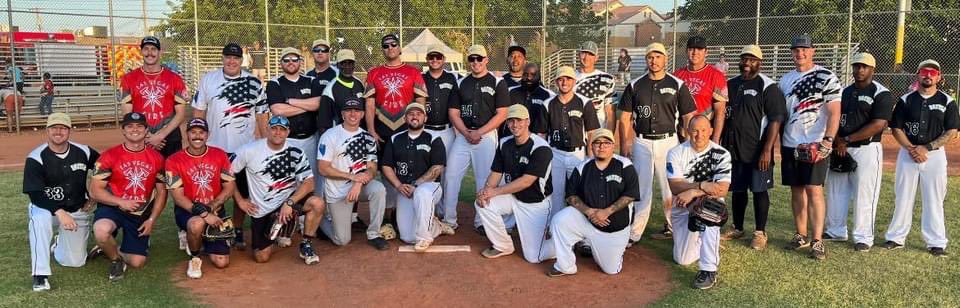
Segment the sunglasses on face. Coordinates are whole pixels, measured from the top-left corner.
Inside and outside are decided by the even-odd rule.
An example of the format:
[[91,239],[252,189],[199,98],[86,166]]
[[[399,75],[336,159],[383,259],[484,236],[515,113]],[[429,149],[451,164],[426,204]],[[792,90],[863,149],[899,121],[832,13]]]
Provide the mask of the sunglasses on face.
[[288,57],[290,58],[285,58],[281,59],[281,62],[284,63],[299,62],[301,59],[298,57]]
[[484,57],[476,55],[472,56],[469,56],[468,58],[468,62],[473,63],[478,63],[483,61]]
[[614,143],[613,142],[605,141],[596,141],[598,142],[593,142],[592,145],[598,147],[608,147],[613,146]]
[[327,53],[331,50],[330,49],[329,47],[317,46],[312,49],[312,52],[317,53]]
[[444,56],[443,55],[435,54],[429,54],[431,55],[427,55],[427,60],[443,60]]
[[380,46],[384,49],[393,48],[394,48],[398,46],[398,43],[394,42],[390,43],[385,43]]

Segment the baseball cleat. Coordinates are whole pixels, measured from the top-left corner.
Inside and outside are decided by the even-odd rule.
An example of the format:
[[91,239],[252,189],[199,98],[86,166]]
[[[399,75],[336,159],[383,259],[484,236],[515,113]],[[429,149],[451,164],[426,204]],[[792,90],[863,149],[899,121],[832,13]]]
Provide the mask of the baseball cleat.
[[824,260],[826,257],[825,247],[822,240],[814,240],[811,245],[812,248],[809,255],[811,259],[812,258],[818,260]]
[[574,251],[580,256],[584,258],[591,258],[593,257],[592,250],[591,246],[588,245],[581,241],[581,242],[576,243],[574,246]]
[[509,255],[513,253],[512,251],[510,252],[503,252],[492,247],[491,247],[481,252],[482,256],[487,257],[485,258],[491,259]]
[[574,275],[572,274],[568,274],[560,271],[552,267],[551,268],[546,275],[549,277],[559,277],[569,275]]
[[232,246],[238,250],[243,251],[245,250],[246,246],[243,235],[242,230],[238,228],[238,229],[235,230],[236,234],[236,236]]
[[88,253],[87,258],[87,260],[92,260],[102,255],[103,254],[103,250],[97,245],[96,245],[92,247]]
[[480,235],[485,237],[486,236],[484,227],[482,225],[480,226],[475,227],[475,232]]
[[319,262],[319,258],[316,254],[311,242],[307,241],[302,241],[299,248],[300,257],[304,260],[305,264],[310,265],[315,264]]
[[806,241],[805,236],[799,234],[795,234],[793,238],[784,248],[788,250],[797,250],[811,246],[810,245],[810,243]]
[[948,255],[944,248],[940,247],[932,247],[928,249],[928,252],[932,255],[936,257],[947,257]]
[[202,272],[201,270],[202,262],[201,258],[197,257],[192,257],[188,264],[188,268],[186,273],[188,277],[194,279],[198,279],[202,277]]
[[699,271],[694,281],[693,287],[697,289],[708,289],[713,287],[716,283],[718,279],[718,275],[717,272],[703,271]]
[[111,261],[108,278],[110,281],[115,282],[123,279],[125,271],[127,267],[126,263],[121,259],[116,259],[118,260]]
[[381,237],[379,237],[372,239],[368,239],[368,244],[372,246],[378,250],[384,250],[388,249],[389,245],[385,239]]
[[292,245],[292,239],[288,237],[285,237],[281,236],[276,239],[277,246],[281,248],[283,248],[288,247]]
[[672,235],[673,235],[671,226],[668,224],[664,224],[664,225],[663,229],[659,232],[651,235],[651,238],[657,240],[665,240],[672,239]]
[[726,231],[722,234],[720,235],[720,239],[724,241],[739,239],[744,236],[744,231],[731,227],[731,228]]
[[824,234],[823,232],[822,239],[825,241],[846,241],[847,239],[847,237],[842,237],[830,235],[830,234],[825,232]]
[[185,231],[181,230],[182,231],[178,231],[179,250],[187,250],[187,235]]
[[366,230],[366,229],[368,226],[361,220],[359,220],[359,218],[354,217],[355,220],[352,222],[351,227],[354,230]]
[[37,275],[33,276],[33,291],[46,291],[51,289],[48,279],[48,276],[42,275]]
[[856,243],[854,246],[854,251],[861,252],[869,252],[871,247],[871,246],[865,243]]
[[417,252],[425,252],[429,248],[432,243],[432,241],[422,240],[418,240],[420,241],[417,241],[414,247],[414,251]]
[[433,218],[440,227],[441,233],[441,234],[446,235],[455,235],[455,229],[451,226],[445,223],[441,222],[438,218],[435,217]]
[[768,239],[764,231],[754,231],[753,234],[753,238],[751,242],[751,248],[755,250],[762,250],[766,248]]
[[904,245],[897,243],[893,241],[887,241],[881,246],[888,250],[899,249],[903,248]]
[[639,242],[639,240],[635,241],[631,239],[629,239],[626,248],[628,248],[628,249],[632,247],[637,243]]

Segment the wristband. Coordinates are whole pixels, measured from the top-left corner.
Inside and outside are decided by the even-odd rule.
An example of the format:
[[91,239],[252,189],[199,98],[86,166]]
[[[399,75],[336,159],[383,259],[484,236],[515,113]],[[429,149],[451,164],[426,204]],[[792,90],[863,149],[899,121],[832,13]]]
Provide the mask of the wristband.
[[198,216],[203,214],[204,213],[208,212],[208,211],[207,207],[203,204],[198,202],[194,202],[191,211],[194,216]]
[[932,151],[935,150],[932,145],[928,143],[929,144],[924,145],[924,146],[928,151]]

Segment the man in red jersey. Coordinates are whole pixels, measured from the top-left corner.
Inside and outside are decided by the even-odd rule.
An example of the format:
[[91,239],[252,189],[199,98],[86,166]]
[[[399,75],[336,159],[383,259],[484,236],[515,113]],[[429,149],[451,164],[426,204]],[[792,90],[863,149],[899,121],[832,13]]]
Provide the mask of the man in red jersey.
[[[152,230],[166,203],[166,192],[164,188],[163,173],[164,160],[160,153],[145,144],[147,132],[147,120],[143,114],[136,112],[126,113],[121,123],[124,139],[123,143],[105,151],[95,163],[93,176],[89,184],[90,196],[98,202],[98,207],[95,213],[94,234],[98,246],[104,255],[111,260],[108,277],[112,282],[122,279],[128,264],[136,268],[144,266],[149,250],[149,241]],[[123,236],[122,245],[118,246],[115,239],[117,232],[122,230]]]
[[367,76],[365,93],[366,103],[365,121],[367,130],[371,133],[376,141],[381,144],[379,153],[383,150],[382,143],[392,135],[406,128],[404,121],[404,111],[407,105],[414,101],[426,105],[427,90],[423,79],[420,70],[413,66],[405,64],[400,60],[401,48],[398,37],[393,34],[388,34],[382,38],[382,47],[385,63],[370,70]]
[[231,164],[225,151],[207,144],[209,130],[207,122],[201,118],[194,118],[188,123],[187,134],[188,146],[167,159],[166,164],[166,174],[167,186],[176,206],[174,210],[176,222],[179,228],[187,231],[187,251],[191,258],[187,270],[187,276],[196,280],[202,276],[200,253],[201,247],[217,268],[225,268],[229,263],[229,247],[225,240],[205,241],[201,237],[208,225],[220,226],[226,213],[223,206],[226,200],[232,196],[236,186],[231,169]]
[[698,36],[694,36],[688,39],[687,45],[688,65],[678,70],[672,74],[684,81],[694,98],[697,109],[697,114],[704,114],[711,119],[714,130],[711,140],[718,144],[723,128],[728,98],[728,89],[725,75],[714,66],[706,64],[707,45],[705,38]]
[[152,36],[147,36],[142,40],[140,45],[144,63],[142,67],[130,72],[123,77],[120,85],[121,95],[120,101],[123,113],[136,112],[140,113],[146,117],[148,133],[146,139],[146,143],[167,157],[182,149],[182,139],[179,127],[186,119],[186,106],[190,100],[190,96],[183,80],[180,75],[167,69],[160,65],[161,47],[159,39]]

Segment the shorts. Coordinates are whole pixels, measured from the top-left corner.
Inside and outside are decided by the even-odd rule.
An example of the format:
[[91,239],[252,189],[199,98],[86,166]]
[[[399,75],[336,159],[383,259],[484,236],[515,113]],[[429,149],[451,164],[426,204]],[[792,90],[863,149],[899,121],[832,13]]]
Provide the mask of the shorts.
[[123,234],[123,238],[120,244],[120,251],[124,253],[145,256],[149,256],[149,243],[150,235],[141,237],[140,238],[138,229],[146,219],[128,214],[116,207],[99,204],[94,214],[94,223],[102,219],[107,219],[113,222],[117,227],[112,234],[115,238],[122,228]]
[[826,158],[814,164],[804,162],[796,161],[794,156],[795,148],[785,147],[781,147],[781,160],[782,184],[788,186],[793,186],[816,185],[822,186],[825,182],[827,172],[829,165],[829,157]]
[[274,243],[274,240],[269,240],[269,233],[274,222],[274,215],[279,213],[281,206],[269,213],[259,218],[251,217],[251,245],[254,250],[262,250],[268,247]]
[[165,139],[165,146],[159,151],[165,159],[171,156],[182,149],[182,138],[179,129],[174,129]]
[[[220,255],[230,255],[230,250],[227,241],[225,240],[208,241],[204,240],[203,243],[203,251],[209,254]],[[176,224],[180,230],[186,230],[188,221],[195,215],[179,207],[175,206],[174,213]],[[222,218],[226,216],[226,211],[222,207],[217,215]]]
[[[234,174],[236,188],[238,193],[243,197],[248,199],[250,198],[249,193],[249,186],[247,180],[247,176],[244,168],[240,170],[240,171]],[[228,159],[232,162],[236,157],[236,153],[227,153]]]
[[734,161],[732,164],[732,178],[730,188],[730,192],[744,192],[748,190],[752,192],[765,192],[773,187],[773,161],[767,171],[760,171],[756,166],[756,162],[747,163]]

